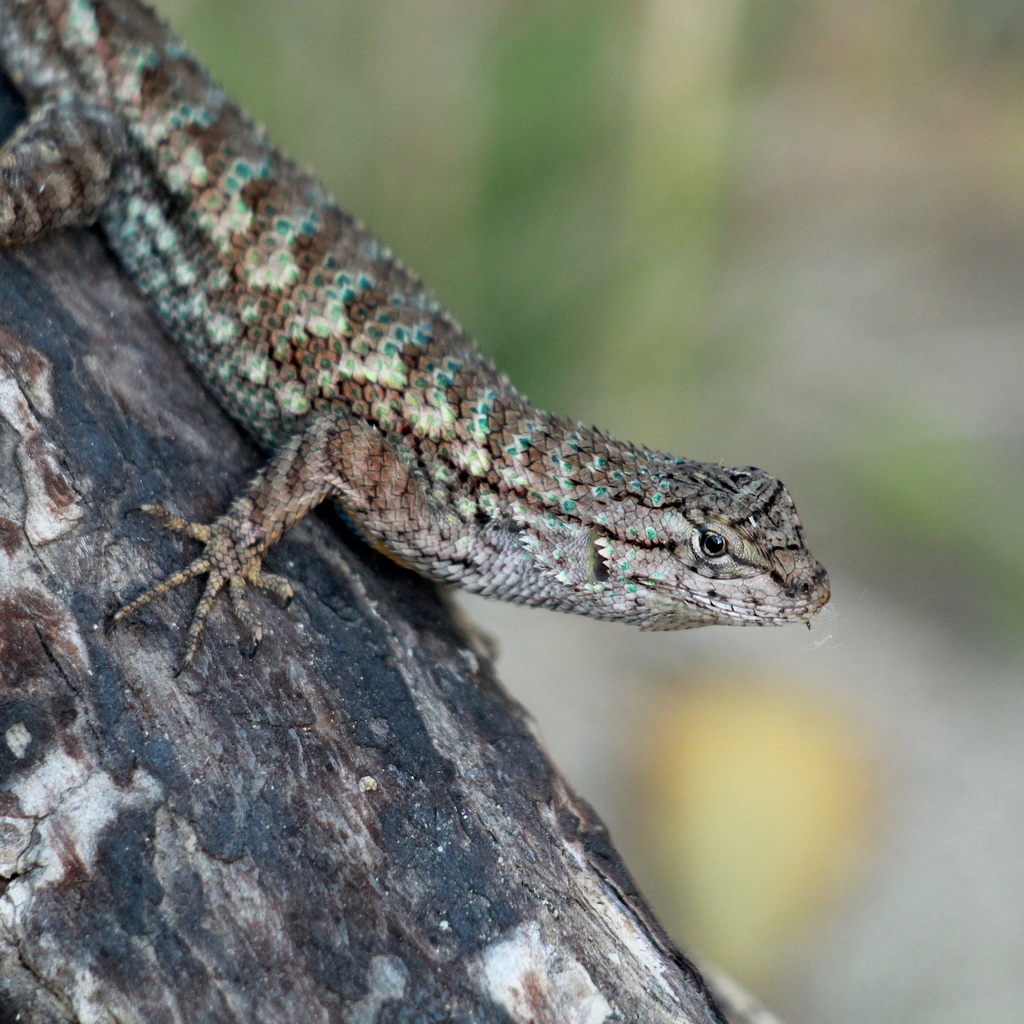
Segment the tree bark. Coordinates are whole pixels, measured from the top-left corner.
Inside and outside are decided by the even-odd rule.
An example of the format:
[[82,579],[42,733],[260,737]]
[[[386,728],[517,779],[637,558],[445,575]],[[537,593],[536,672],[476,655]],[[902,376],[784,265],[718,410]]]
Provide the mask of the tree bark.
[[[190,519],[209,521],[223,510],[261,460],[204,391],[93,232],[71,232],[0,256],[0,1020],[31,1022],[388,1022],[566,1023],[722,1021],[701,975],[673,946],[638,894],[594,812],[572,792],[539,747],[528,717],[497,685],[484,644],[459,623],[437,588],[363,547],[328,511],[304,521],[270,554],[267,566],[293,580],[297,597],[286,611],[255,598],[266,636],[253,657],[226,600],[217,601],[193,667],[173,675],[199,588],[186,584],[108,632],[109,613],[158,575],[182,566],[193,545],[128,512],[147,502],[164,503]],[[762,1019],[723,983],[720,991],[734,1021]]]

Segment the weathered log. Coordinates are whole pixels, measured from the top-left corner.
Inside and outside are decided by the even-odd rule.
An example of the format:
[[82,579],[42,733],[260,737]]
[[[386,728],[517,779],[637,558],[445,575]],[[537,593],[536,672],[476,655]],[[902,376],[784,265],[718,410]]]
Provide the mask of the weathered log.
[[[592,810],[570,790],[539,747],[528,717],[496,684],[484,645],[456,621],[442,593],[353,540],[328,510],[301,523],[270,556],[267,567],[292,579],[297,597],[286,611],[259,600],[266,638],[252,657],[226,600],[217,602],[193,667],[173,675],[198,587],[186,585],[107,632],[110,611],[156,576],[183,564],[185,542],[130,511],[154,501],[206,522],[223,510],[261,458],[214,405],[93,232],[72,232],[15,252],[0,252],[0,1020],[42,1022],[552,1022],[709,1022],[722,1020],[698,972],[674,947],[641,899]],[[755,1020],[756,1010],[735,1010],[734,1021]]]

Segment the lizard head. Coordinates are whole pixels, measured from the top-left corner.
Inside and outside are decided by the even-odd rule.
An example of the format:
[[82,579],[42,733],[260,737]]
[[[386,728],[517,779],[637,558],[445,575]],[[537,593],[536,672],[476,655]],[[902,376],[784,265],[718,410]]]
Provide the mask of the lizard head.
[[574,593],[554,603],[565,609],[636,624],[647,630],[671,630],[711,624],[776,625],[808,621],[830,598],[826,569],[805,549],[802,526],[790,495],[780,481],[755,467],[735,469],[646,453],[647,459],[632,461],[630,490],[595,508],[597,513],[562,534],[547,551],[548,574]]
[[692,472],[706,489],[699,500],[662,512],[659,531],[671,556],[664,570],[644,582],[648,613],[640,624],[645,629],[678,629],[700,624],[776,625],[808,621],[831,597],[827,572],[805,547],[802,526],[790,494],[779,480],[756,468],[731,469],[715,466],[702,466]]

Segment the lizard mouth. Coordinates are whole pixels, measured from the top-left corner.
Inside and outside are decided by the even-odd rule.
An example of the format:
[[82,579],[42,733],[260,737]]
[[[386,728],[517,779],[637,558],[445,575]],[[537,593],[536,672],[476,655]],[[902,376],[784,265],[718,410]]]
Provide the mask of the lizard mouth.
[[[710,624],[737,625],[783,625],[808,622],[828,601],[831,595],[828,575],[823,566],[805,552],[793,559],[791,552],[779,552],[774,560],[777,564],[771,570],[749,578],[722,580],[705,579],[706,586],[682,592],[677,588],[661,587],[648,594],[648,607],[656,614],[640,628],[647,630],[670,630]],[[779,559],[779,554],[791,557]]]

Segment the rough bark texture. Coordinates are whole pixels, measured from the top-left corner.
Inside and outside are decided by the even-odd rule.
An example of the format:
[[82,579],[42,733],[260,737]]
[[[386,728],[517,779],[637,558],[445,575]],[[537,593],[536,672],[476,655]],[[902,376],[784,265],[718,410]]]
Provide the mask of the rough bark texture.
[[189,518],[208,521],[223,510],[261,458],[209,399],[92,232],[73,232],[0,257],[0,1021],[77,1022],[536,1022],[712,1022],[720,1019],[697,972],[675,950],[642,902],[592,810],[571,792],[538,746],[525,713],[496,684],[483,646],[460,627],[435,587],[366,550],[327,513],[300,524],[269,557],[268,568],[292,579],[297,597],[286,611],[260,601],[266,636],[254,658],[239,648],[244,635],[222,599],[212,615],[195,664],[177,678],[172,674],[198,590],[185,585],[107,634],[102,626],[112,610],[154,576],[183,565],[184,542],[129,511],[147,502],[166,503]]

